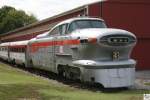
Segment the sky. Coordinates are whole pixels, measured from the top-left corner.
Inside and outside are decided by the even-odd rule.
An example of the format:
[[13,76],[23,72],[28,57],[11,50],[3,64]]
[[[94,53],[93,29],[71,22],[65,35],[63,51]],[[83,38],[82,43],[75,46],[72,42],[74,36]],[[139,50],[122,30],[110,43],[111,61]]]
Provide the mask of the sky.
[[27,14],[31,15],[32,14],[38,18],[40,20],[50,17],[52,17],[53,16],[61,13],[75,8],[90,3],[98,2],[99,1],[103,1],[101,0],[0,0],[0,8],[5,5],[14,7],[15,8],[19,10],[24,10]]

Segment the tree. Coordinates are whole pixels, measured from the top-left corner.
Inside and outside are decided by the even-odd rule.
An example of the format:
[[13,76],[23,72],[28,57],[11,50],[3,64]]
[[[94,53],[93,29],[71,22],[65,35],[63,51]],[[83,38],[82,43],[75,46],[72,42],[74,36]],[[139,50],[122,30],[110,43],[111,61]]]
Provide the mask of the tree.
[[27,25],[37,21],[36,17],[33,15],[27,15],[24,11],[20,10],[16,10],[15,8],[7,6],[5,6],[1,8],[0,11],[0,34],[8,32],[17,28],[19,28]]

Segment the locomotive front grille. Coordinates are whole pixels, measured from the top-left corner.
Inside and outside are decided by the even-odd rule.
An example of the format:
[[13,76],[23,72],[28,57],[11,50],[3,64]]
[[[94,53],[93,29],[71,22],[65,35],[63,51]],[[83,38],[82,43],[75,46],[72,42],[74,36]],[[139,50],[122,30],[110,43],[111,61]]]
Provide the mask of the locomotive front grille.
[[101,39],[100,37],[100,43],[105,45],[114,46],[124,46],[129,45],[133,43],[135,43],[136,39],[132,36],[126,35],[109,35],[105,36],[104,35]]

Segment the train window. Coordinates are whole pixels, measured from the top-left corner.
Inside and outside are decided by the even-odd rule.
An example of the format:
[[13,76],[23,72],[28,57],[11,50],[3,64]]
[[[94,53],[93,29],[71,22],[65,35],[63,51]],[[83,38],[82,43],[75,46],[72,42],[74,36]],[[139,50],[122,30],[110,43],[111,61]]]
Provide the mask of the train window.
[[81,29],[90,28],[106,28],[106,26],[104,22],[99,20],[75,20],[77,21],[73,21],[70,25],[68,31],[69,32],[71,32],[77,29]]
[[68,30],[68,33],[71,33],[72,31],[77,29],[77,25],[74,24],[76,23],[71,23]]
[[50,35],[59,34],[59,27],[57,27],[53,29],[50,33]]
[[14,48],[14,52],[16,52],[16,48]]
[[24,49],[23,47],[22,52],[25,52],[25,48]]
[[20,48],[20,52],[23,52],[23,48]]
[[16,48],[16,52],[20,52],[22,50],[20,48]]
[[10,48],[10,51],[13,51],[13,48]]
[[59,26],[59,30],[61,35],[66,34],[66,31],[68,24],[64,24]]
[[20,48],[19,52],[23,52],[22,48]]
[[16,48],[17,50],[17,52],[21,52],[21,48]]
[[19,47],[18,52],[22,52],[22,48],[20,48]]
[[16,48],[13,48],[13,51],[16,52]]

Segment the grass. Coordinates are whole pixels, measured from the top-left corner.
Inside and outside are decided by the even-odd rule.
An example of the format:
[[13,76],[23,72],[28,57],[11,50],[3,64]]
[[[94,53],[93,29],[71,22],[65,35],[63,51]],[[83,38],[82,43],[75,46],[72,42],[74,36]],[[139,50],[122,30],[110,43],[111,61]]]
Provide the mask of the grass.
[[143,84],[146,84],[144,85],[150,86],[150,82],[147,82]]
[[55,81],[46,80],[40,77],[37,77],[33,75],[9,66],[5,64],[1,63],[0,64],[0,100],[143,100],[143,94],[146,93],[150,93],[150,91],[142,90],[125,90],[117,92],[111,92],[106,93],[99,91],[95,91],[95,92],[85,89],[74,88],[66,85],[64,85]]

